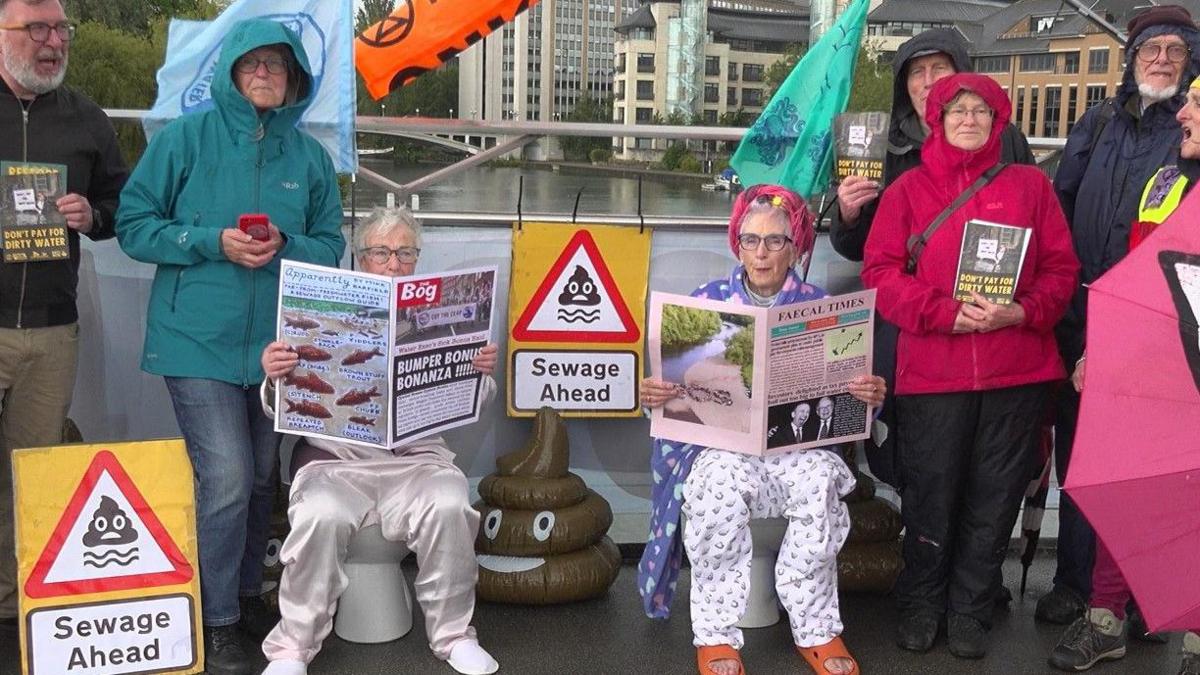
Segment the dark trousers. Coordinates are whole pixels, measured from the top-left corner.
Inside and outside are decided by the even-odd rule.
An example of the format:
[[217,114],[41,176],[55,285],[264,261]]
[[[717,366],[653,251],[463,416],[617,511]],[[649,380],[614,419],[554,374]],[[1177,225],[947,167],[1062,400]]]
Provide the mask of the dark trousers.
[[[1086,600],[1090,596],[1092,570],[1095,557],[1095,539],[1093,530],[1082,514],[1065,491],[1059,491],[1059,529],[1057,551],[1057,563],[1054,584],[1069,587]],[[1080,402],[1080,396],[1068,382],[1057,387],[1054,394],[1056,415],[1055,426],[1055,467],[1057,480],[1060,486],[1065,483],[1073,444]]]
[[957,612],[990,625],[995,587],[1037,451],[1039,426],[1049,386],[1037,384],[979,392],[898,396],[900,463],[903,474],[902,517],[905,528],[903,551],[905,565],[897,583],[896,594],[901,611]]

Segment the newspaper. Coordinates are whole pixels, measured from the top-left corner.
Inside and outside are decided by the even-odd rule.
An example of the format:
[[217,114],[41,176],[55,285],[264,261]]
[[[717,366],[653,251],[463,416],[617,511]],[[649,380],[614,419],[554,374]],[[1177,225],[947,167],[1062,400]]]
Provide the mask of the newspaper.
[[651,413],[651,435],[754,455],[817,447],[867,438],[874,415],[867,405],[848,394],[848,382],[856,376],[871,373],[875,291],[870,290],[784,306],[765,308],[652,292],[648,340],[652,376],[678,385],[679,396]]
[[300,356],[300,365],[277,386],[275,430],[282,432],[351,441],[389,449],[437,432],[477,421],[482,377],[471,361],[491,337],[496,267],[394,278],[284,260],[281,264],[278,333]]
[[840,181],[851,175],[856,175],[882,182],[884,166],[888,145],[889,115],[883,112],[853,112],[838,115],[835,121],[835,144],[836,154],[834,170],[836,180]]
[[0,162],[0,230],[3,238],[2,245],[3,258],[6,263],[37,262],[68,259],[69,250],[66,220],[57,207],[57,200],[66,194],[67,166],[60,164],[9,162]]
[[1031,229],[973,219],[965,224],[959,263],[956,275],[955,299],[964,302],[973,302],[972,291],[979,293],[993,303],[1004,304],[1012,303],[1030,240]]

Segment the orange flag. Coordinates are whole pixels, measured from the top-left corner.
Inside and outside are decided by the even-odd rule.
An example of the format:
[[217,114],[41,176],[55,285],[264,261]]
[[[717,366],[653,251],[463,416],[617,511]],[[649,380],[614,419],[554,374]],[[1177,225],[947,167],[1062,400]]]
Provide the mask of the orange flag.
[[398,0],[397,5],[390,15],[358,36],[355,43],[355,62],[371,96],[377,100],[427,71],[438,67],[468,47],[513,19],[538,0]]

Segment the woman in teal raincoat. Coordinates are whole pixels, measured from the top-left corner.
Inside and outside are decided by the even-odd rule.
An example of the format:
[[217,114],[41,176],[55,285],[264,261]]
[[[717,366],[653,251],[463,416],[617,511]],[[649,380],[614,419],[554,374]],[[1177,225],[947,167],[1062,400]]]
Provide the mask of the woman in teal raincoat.
[[[258,388],[264,377],[258,356],[274,335],[280,259],[336,266],[343,252],[341,203],[334,167],[322,146],[295,126],[311,100],[315,86],[306,54],[297,33],[272,20],[250,20],[237,23],[223,41],[211,84],[213,108],[175,120],[154,137],[122,193],[116,228],[121,247],[132,258],[157,265],[149,302],[142,369],[164,376],[196,478],[196,501],[206,662],[209,672],[250,673],[253,664],[237,639],[236,625],[259,640],[274,624],[260,598],[262,562],[273,495],[279,438],[259,409]],[[238,228],[239,215],[254,213],[269,216],[268,237],[258,241]]]

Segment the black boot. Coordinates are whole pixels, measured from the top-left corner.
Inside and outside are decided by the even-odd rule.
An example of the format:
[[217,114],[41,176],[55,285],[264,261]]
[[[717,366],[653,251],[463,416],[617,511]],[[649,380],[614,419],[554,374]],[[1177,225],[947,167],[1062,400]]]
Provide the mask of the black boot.
[[918,611],[907,612],[903,615],[897,628],[896,645],[905,650],[923,653],[929,650],[935,642],[941,622],[940,618],[935,612],[916,610]]
[[245,634],[260,643],[279,621],[280,617],[279,613],[270,609],[260,595],[239,598],[240,616],[238,626]]
[[948,638],[948,649],[956,657],[968,659],[980,659],[986,654],[987,644],[987,630],[980,621],[972,617],[954,613],[950,613],[947,630]]
[[1085,606],[1084,599],[1072,589],[1064,585],[1055,585],[1050,592],[1040,598],[1037,602],[1035,612],[1035,619],[1061,625],[1068,625],[1084,614]]
[[254,675],[254,662],[242,646],[236,626],[204,626],[205,670],[209,675]]

